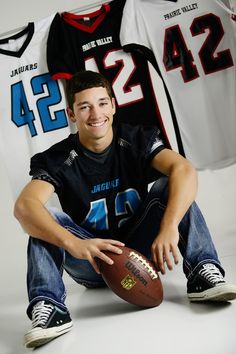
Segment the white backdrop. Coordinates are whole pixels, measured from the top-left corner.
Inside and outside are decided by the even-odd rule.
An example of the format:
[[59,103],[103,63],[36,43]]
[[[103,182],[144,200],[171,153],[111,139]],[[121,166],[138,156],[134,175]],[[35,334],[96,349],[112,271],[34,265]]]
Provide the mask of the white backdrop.
[[[235,219],[236,187],[235,179],[236,173],[236,165],[220,171],[206,171],[199,173],[199,192],[197,200],[205,216],[211,231],[221,257],[235,253],[236,249],[236,223]],[[26,253],[27,236],[23,232],[13,216],[13,208],[14,202],[12,198],[6,173],[0,161],[0,220],[1,242],[1,258],[0,256],[1,282],[0,303],[4,306],[4,299],[11,297],[15,300],[19,295],[26,294],[25,287]],[[72,10],[90,4],[96,4],[99,2],[88,0],[71,0],[64,1],[60,0],[40,1],[20,0],[22,1],[6,1],[1,4],[0,19],[0,34],[25,26],[30,21],[38,20],[58,11]]]

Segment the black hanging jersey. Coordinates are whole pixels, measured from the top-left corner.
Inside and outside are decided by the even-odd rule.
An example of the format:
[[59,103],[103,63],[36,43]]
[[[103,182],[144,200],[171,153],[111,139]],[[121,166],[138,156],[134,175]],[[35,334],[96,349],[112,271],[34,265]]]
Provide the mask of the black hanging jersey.
[[84,69],[102,73],[111,83],[118,108],[116,115],[116,120],[129,124],[156,125],[162,132],[166,146],[170,146],[165,131],[153,89],[147,60],[141,55],[137,53],[125,53],[121,47],[119,36],[122,14],[125,0],[115,0],[108,4],[103,4],[99,10],[91,13],[80,15],[65,12],[61,14],[57,14],[51,24],[47,45],[47,58],[49,70],[53,79],[57,79],[61,78],[68,79],[76,72]]
[[114,129],[114,138],[105,160],[95,159],[81,147],[77,134],[72,134],[67,138],[41,153],[34,155],[31,161],[31,169],[30,173],[34,179],[45,180],[53,185],[58,196],[63,210],[78,224],[91,231],[97,230],[98,234],[114,238],[125,223],[137,210],[141,202],[147,194],[148,180],[147,176],[151,169],[150,164],[151,159],[164,148],[158,129],[138,126],[132,127],[125,124]]

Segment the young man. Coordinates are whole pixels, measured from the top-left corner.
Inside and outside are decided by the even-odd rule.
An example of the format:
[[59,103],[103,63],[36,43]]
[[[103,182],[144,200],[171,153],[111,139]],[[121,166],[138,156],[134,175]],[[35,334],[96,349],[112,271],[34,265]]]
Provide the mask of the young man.
[[[173,268],[173,263],[178,264],[178,246],[183,257],[183,269],[187,279],[187,291],[190,301],[228,301],[236,298],[236,287],[225,283],[223,270],[204,219],[194,200],[197,189],[197,174],[191,163],[178,154],[164,147],[159,132],[156,128],[131,127],[127,125],[112,124],[115,111],[115,103],[109,82],[99,74],[88,70],[77,74],[67,82],[68,117],[77,125],[78,131],[44,152],[34,155],[31,161],[31,174],[34,178],[23,190],[15,205],[15,215],[25,230],[30,235],[28,247],[28,272],[27,281],[29,301],[27,313],[32,322],[32,328],[25,336],[26,347],[36,347],[70,330],[72,322],[65,304],[65,288],[62,278],[63,268],[77,282],[88,287],[104,286],[95,258],[100,258],[112,266],[112,260],[102,252],[107,250],[120,254],[124,244],[137,250],[153,260],[162,273]],[[63,212],[53,209],[47,210],[45,205],[54,192],[58,195]],[[153,167],[160,175],[148,193],[148,176]]]

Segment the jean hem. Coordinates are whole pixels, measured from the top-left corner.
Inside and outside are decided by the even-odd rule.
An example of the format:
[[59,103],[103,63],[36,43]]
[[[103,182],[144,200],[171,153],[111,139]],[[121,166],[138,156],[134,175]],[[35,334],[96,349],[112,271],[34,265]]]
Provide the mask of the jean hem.
[[220,262],[219,262],[214,259],[205,259],[201,261],[189,272],[189,274],[187,276],[187,280],[190,281],[191,281],[199,270],[204,264],[209,263],[213,264],[218,267],[220,271],[223,276],[225,275],[225,272]]
[[31,300],[26,311],[27,315],[31,321],[32,317],[32,311],[33,307],[38,301],[42,301],[44,300],[48,301],[53,304],[59,307],[68,312],[69,312],[67,308],[64,303],[59,302],[54,299],[51,298],[51,297],[40,295]]

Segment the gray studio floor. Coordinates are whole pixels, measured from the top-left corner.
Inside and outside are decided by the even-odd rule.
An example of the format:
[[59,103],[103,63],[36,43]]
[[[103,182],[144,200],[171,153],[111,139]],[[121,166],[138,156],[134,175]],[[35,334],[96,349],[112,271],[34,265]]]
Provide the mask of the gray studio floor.
[[[236,354],[236,302],[222,305],[198,304],[191,304],[186,298],[185,281],[180,264],[174,271],[168,273],[162,279],[164,290],[164,301],[159,307],[146,310],[140,310],[116,297],[109,289],[87,290],[65,277],[68,291],[67,303],[75,326],[70,332],[38,349],[38,353],[47,354],[51,353],[64,354],[70,353],[87,354],[95,353],[112,354],[128,353],[143,354],[149,353],[182,354]],[[12,208],[12,203],[10,200],[1,210],[2,239],[1,280],[0,354],[20,354],[32,351],[23,348],[22,337],[31,324],[24,314],[27,303],[25,287],[25,256],[26,238],[14,220],[9,221],[9,214]],[[235,213],[236,195],[235,178],[236,166],[221,171],[213,172],[200,172],[199,177],[199,189],[198,202],[205,215],[227,275],[227,280],[236,283],[236,217]],[[2,189],[1,194],[6,197],[7,191]]]

